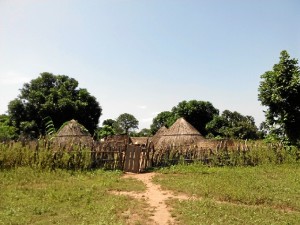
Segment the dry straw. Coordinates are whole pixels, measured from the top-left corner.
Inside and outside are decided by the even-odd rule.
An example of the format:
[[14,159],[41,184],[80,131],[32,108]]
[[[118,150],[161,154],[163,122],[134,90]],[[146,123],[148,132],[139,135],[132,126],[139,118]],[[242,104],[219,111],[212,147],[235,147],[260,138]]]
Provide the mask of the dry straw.
[[193,146],[197,145],[205,140],[203,136],[190,124],[183,118],[179,118],[169,129],[163,131],[163,133],[159,134],[158,135],[159,139],[154,143],[156,149],[160,149],[168,147],[192,146]]
[[101,144],[105,147],[109,147],[107,146],[114,147],[112,146],[117,147],[127,146],[127,144],[131,144],[132,143],[130,137],[126,134],[121,134],[119,135],[115,135],[109,136],[105,138],[103,143]]
[[74,144],[78,144],[91,145],[93,141],[91,135],[85,127],[76,121],[77,120],[72,119],[72,120],[65,123],[59,130],[56,136],[55,135],[54,143],[61,145]]
[[154,145],[155,146],[156,146],[159,140],[164,133],[167,132],[168,129],[164,126],[162,127],[161,127],[151,139],[151,141]]
[[146,146],[148,144],[149,138],[147,137],[130,137],[132,144],[140,146]]

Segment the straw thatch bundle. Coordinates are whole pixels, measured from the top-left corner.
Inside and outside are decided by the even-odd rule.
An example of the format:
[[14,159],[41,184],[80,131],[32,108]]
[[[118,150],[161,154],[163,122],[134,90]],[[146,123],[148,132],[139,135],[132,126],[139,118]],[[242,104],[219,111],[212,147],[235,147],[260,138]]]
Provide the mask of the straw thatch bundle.
[[187,147],[191,146],[195,146],[200,142],[206,139],[190,124],[183,118],[179,118],[168,130],[163,133],[155,145],[156,150],[157,149],[161,149],[171,147],[181,147],[185,146]]
[[211,139],[205,139],[197,144],[197,146],[201,148],[212,149],[228,147],[234,147],[235,145],[233,141],[234,140],[226,139],[217,140]]
[[55,143],[60,145],[73,144],[78,144],[91,145],[93,141],[93,140],[90,134],[86,128],[75,120],[73,118],[72,120],[65,123],[59,130],[56,136],[54,141]]
[[151,139],[151,142],[155,145],[156,145],[162,135],[166,132],[167,132],[168,129],[164,126],[162,126],[155,134]]
[[115,135],[109,136],[105,138],[103,143],[102,143],[104,147],[108,147],[108,146],[112,147],[116,147],[125,146],[128,144],[131,144],[132,142],[129,136],[125,134],[121,134],[119,135]]
[[148,144],[149,138],[147,137],[130,137],[132,144],[140,146],[146,146]]

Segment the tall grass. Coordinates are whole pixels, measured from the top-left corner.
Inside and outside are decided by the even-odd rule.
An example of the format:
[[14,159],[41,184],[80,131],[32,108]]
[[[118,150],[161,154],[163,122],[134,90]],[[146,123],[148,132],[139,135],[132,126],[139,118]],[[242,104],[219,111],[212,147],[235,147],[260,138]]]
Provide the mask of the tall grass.
[[[105,151],[100,154],[96,153],[93,149],[83,145],[69,145],[63,148],[63,149],[56,145],[52,145],[46,141],[37,141],[25,143],[20,142],[0,143],[0,169],[14,168],[20,166],[29,166],[33,168],[50,169],[54,170],[58,168],[62,169],[83,170],[87,170],[95,168],[122,169],[123,152],[117,151],[113,152]],[[255,166],[265,164],[277,164],[298,162],[300,159],[300,149],[293,146],[286,146],[279,143],[268,144],[261,141],[254,141],[247,143],[238,143],[233,147],[229,147],[225,146],[213,149],[184,149],[172,148],[161,151],[155,151],[151,163],[154,167],[161,166],[168,166],[176,164],[186,164],[194,162],[199,162],[206,165],[213,166]]]
[[199,162],[205,165],[214,166],[255,166],[265,164],[277,164],[298,162],[300,159],[300,149],[294,146],[287,146],[280,143],[266,143],[262,141],[251,141],[246,143],[236,142],[234,146],[225,146],[213,148],[190,148],[186,149],[183,147],[171,147],[155,153],[153,165],[158,166],[168,166],[178,164],[187,164],[195,162]]
[[19,142],[15,143],[4,143],[0,144],[0,168],[3,169],[15,168],[21,166],[27,166],[38,169],[63,169],[84,170],[92,168],[92,164],[91,151],[89,148],[78,146],[72,146],[72,150],[55,148],[51,148],[47,143],[36,142],[32,142],[25,144]]

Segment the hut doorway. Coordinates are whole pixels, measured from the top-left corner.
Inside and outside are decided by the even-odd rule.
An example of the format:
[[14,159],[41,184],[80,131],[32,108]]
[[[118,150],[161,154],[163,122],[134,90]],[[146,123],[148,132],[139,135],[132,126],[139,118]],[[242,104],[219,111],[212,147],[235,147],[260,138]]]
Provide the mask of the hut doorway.
[[153,149],[150,145],[145,147],[133,145],[128,145],[126,149],[125,156],[124,168],[122,169],[126,172],[128,172],[137,173],[145,171],[145,169],[151,166],[150,154]]

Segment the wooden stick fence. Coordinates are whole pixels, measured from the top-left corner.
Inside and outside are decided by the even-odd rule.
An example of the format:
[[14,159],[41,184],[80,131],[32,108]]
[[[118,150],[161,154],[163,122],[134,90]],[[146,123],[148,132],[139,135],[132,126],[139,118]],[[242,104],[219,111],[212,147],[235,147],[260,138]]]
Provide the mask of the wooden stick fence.
[[277,163],[282,163],[288,160],[292,160],[296,161],[300,160],[300,150],[296,148],[287,148],[280,143],[274,144],[263,144],[256,142],[251,143],[243,142],[238,142],[234,145],[228,146],[224,143],[220,142],[215,148],[191,146],[168,146],[163,149],[154,149],[152,142],[143,147],[126,144],[113,144],[107,145],[98,142],[94,142],[88,146],[84,144],[74,145],[70,144],[64,146],[54,145],[50,142],[46,140],[23,142],[14,142],[0,143],[0,168],[12,168],[18,166],[28,166],[53,169],[57,168],[68,169],[74,169],[76,170],[102,168],[113,170],[117,169],[134,172],[141,172],[150,167],[168,166],[180,163],[187,163],[200,162],[207,165],[215,165],[220,166],[229,165],[233,166],[240,165],[256,165],[268,162]]

